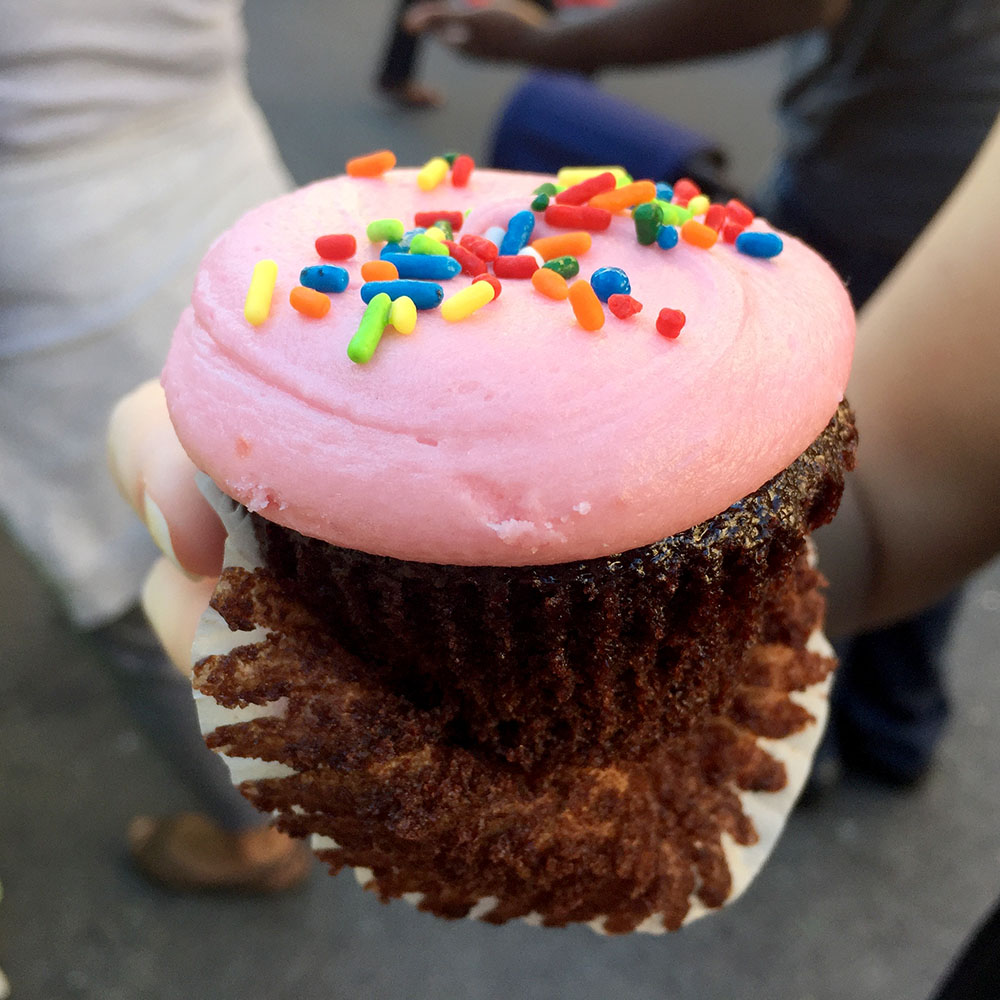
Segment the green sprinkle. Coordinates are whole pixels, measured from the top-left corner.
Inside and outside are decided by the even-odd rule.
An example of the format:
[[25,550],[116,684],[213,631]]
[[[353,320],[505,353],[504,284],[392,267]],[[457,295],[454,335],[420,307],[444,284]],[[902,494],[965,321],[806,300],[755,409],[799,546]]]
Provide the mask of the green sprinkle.
[[457,152],[447,152],[440,155],[448,163],[449,167],[453,167],[455,159],[461,154]]
[[677,220],[677,206],[670,202],[658,199],[654,202],[661,207],[663,223],[665,225],[675,225]]
[[694,216],[691,210],[673,203],[660,200],[656,200],[656,204],[662,209],[663,215],[663,224],[677,226],[681,225]]
[[453,240],[454,236],[454,233],[452,225],[447,219],[442,219],[434,221],[434,226],[440,229],[445,235],[446,239]]
[[544,182],[535,189],[533,193],[536,195],[540,195],[544,194],[551,197],[558,193],[559,189],[553,182]]
[[543,266],[558,273],[563,277],[567,279],[574,277],[580,272],[579,263],[576,257],[566,255],[546,261]]
[[448,256],[448,248],[442,243],[432,237],[428,236],[424,233],[418,233],[413,236],[409,246],[409,251],[413,254],[424,255],[428,254],[433,255]]
[[403,238],[405,230],[403,222],[398,219],[379,219],[369,223],[366,231],[368,239],[372,242],[400,242]]
[[657,234],[663,219],[663,210],[656,200],[638,205],[633,211],[632,216],[635,226],[637,241],[643,245],[650,245],[656,242]]
[[372,357],[381,339],[388,322],[392,301],[389,295],[381,291],[373,297],[367,306],[358,327],[347,348],[347,353],[350,360],[358,364],[367,363]]
[[531,209],[536,212],[543,212],[548,207],[550,200],[550,196],[545,193],[541,193],[534,198],[530,205]]

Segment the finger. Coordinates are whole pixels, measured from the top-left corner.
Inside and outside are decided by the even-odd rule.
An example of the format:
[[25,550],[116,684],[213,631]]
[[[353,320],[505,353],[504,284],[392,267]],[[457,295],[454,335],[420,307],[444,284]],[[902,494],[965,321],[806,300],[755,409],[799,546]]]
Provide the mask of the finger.
[[216,514],[198,490],[194,480],[195,468],[181,447],[170,423],[162,390],[157,382],[151,380],[120,401],[111,416],[108,441],[109,466],[120,492],[144,521],[154,540],[164,553],[185,571],[199,575],[217,575],[221,567],[224,538],[224,529]]
[[153,630],[173,663],[186,675],[191,674],[191,650],[200,617],[207,607],[216,582],[215,578],[204,578],[193,580],[164,557],[156,563],[146,579],[142,594],[142,606]]

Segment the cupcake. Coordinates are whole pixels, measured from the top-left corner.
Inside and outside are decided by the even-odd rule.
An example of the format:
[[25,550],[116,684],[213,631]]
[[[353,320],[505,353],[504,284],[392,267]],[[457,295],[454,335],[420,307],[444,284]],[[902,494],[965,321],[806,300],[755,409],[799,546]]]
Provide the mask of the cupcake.
[[822,604],[808,534],[834,515],[856,440],[844,395],[855,328],[846,290],[825,262],[800,242],[775,232],[737,203],[713,207],[679,184],[676,193],[604,172],[537,194],[552,178],[479,169],[460,179],[437,167],[328,179],[255,209],[215,242],[204,261],[162,374],[172,421],[230,532],[225,570],[195,645],[195,688],[207,742],[225,756],[243,793],[290,833],[307,837],[334,872],[347,865],[383,899],[403,897],[440,916],[587,924],[608,932],[672,929],[737,897],[766,857],[803,782],[824,718],[832,655],[821,634]]

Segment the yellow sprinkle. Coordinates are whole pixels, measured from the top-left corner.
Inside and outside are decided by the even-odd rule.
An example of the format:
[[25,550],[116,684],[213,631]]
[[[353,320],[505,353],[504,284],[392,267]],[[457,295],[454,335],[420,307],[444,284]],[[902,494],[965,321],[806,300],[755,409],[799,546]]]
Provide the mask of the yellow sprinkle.
[[417,320],[417,311],[413,300],[407,296],[400,296],[392,301],[389,314],[389,323],[399,334],[410,335],[414,331]]
[[421,190],[430,191],[439,185],[449,173],[450,168],[447,161],[442,157],[434,157],[421,168],[417,175],[417,183]]
[[589,178],[607,172],[614,173],[617,187],[631,182],[632,178],[622,166],[603,166],[601,167],[564,167],[559,170],[557,176],[557,183],[565,187],[569,187]]
[[254,268],[250,282],[245,303],[244,312],[245,317],[253,326],[260,326],[268,317],[277,276],[277,265],[275,261],[270,259],[264,259],[257,262]]
[[435,226],[431,226],[425,230],[424,235],[438,242],[443,242],[447,237],[443,230]]
[[711,203],[709,197],[702,194],[694,197],[690,200],[687,207],[691,211],[693,215],[704,215],[707,211]]
[[448,321],[452,322],[459,321],[466,318],[483,306],[493,300],[495,293],[493,286],[487,281],[475,281],[470,285],[441,302],[440,310],[443,317]]

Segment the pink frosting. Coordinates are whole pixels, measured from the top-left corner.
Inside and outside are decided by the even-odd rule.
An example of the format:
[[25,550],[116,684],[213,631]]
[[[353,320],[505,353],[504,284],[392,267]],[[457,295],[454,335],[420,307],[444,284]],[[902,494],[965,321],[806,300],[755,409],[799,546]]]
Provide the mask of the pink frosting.
[[[364,237],[368,221],[395,216],[411,227],[415,211],[472,209],[461,232],[482,233],[528,205],[540,176],[477,170],[465,190],[443,184],[431,193],[418,189],[413,170],[398,169],[377,180],[335,177],[254,209],[212,246],[198,274],[193,301],[177,328],[163,377],[171,415],[184,448],[226,493],[269,519],[334,544],[411,560],[474,565],[553,563],[611,554],[658,540],[707,519],[756,489],[797,457],[823,429],[843,397],[853,347],[854,317],[844,286],[823,259],[792,237],[774,260],[753,260],[721,242],[708,251],[682,243],[669,251],[638,245],[629,216],[619,216],[580,261],[582,278],[604,265],[623,268],[644,311],[625,321],[608,314],[602,330],[588,333],[576,322],[569,303],[545,299],[525,280],[506,280],[500,297],[463,322],[449,323],[436,311],[422,311],[412,336],[387,331],[372,361],[358,366],[345,353],[363,312],[360,266],[380,251]],[[305,318],[290,307],[288,296],[303,266],[319,263],[314,238],[339,231],[358,235],[358,253],[346,265],[352,279],[324,319]],[[278,279],[269,318],[257,329],[244,320],[243,307],[254,263],[263,257],[278,262]],[[676,341],[657,335],[654,322],[662,307],[684,310],[688,320]],[[444,283],[446,297],[470,281],[463,275]],[[538,220],[533,238],[555,233]]]

